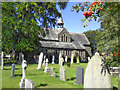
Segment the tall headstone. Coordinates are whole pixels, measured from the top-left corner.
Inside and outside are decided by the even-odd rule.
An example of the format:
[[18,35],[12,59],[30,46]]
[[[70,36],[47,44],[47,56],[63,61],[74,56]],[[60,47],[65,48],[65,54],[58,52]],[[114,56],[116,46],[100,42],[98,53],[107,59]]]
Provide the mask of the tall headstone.
[[55,64],[54,59],[55,61],[55,56],[53,54],[52,59],[52,64]]
[[50,73],[51,71],[51,76],[54,77],[56,77],[56,73],[54,71],[52,67],[51,66]]
[[46,58],[46,66],[44,71],[45,73],[49,73],[50,71],[49,67],[48,66],[48,58]]
[[60,65],[62,55],[60,51],[59,56],[59,63]]
[[112,83],[111,76],[109,72],[109,70],[106,65],[107,64],[104,64],[103,60],[102,60],[100,55],[98,54],[100,53],[95,53],[95,54],[88,63],[86,68],[84,82],[84,88],[113,88]]
[[26,72],[27,64],[26,60],[23,60],[22,63],[22,72],[23,70],[22,74],[22,78],[20,83],[19,81],[19,88],[25,88],[27,90],[27,89],[30,90],[34,88],[35,88],[34,82],[32,80],[28,79],[26,79]]
[[22,52],[20,52],[19,55],[19,59],[18,64],[21,64],[23,59],[22,58]]
[[79,63],[79,55],[77,55],[77,63]]
[[64,60],[65,59],[61,58],[60,69],[59,71],[60,75],[60,80],[62,81],[66,81],[66,73],[64,65]]
[[39,56],[38,67],[36,68],[40,70],[41,68],[42,70],[42,64],[43,56],[43,52],[41,52]]
[[47,55],[44,55],[43,66],[45,66],[46,56]]
[[84,80],[84,69],[81,67],[77,67],[76,74],[76,82],[73,84],[82,84],[83,86]]
[[9,76],[14,77],[15,68],[15,64],[12,64],[11,69],[11,75]]
[[1,67],[2,71],[4,69],[4,65],[3,54],[3,50],[1,53]]
[[66,55],[65,60],[66,64],[67,62],[68,57]]

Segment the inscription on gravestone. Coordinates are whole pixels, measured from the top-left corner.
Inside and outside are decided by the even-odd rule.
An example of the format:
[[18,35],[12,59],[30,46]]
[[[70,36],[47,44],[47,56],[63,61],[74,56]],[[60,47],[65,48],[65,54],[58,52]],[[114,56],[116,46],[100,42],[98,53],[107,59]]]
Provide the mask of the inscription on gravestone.
[[84,82],[84,69],[81,67],[77,67],[76,74],[76,82],[73,84],[83,84]]

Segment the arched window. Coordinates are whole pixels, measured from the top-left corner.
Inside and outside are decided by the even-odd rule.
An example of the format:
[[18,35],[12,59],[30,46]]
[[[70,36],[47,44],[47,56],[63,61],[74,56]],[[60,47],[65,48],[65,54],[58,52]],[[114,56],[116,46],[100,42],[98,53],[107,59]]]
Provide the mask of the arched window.
[[64,43],[65,41],[65,33],[64,35]]
[[67,36],[66,38],[66,43],[67,41]]
[[61,41],[63,41],[63,35],[61,38]]

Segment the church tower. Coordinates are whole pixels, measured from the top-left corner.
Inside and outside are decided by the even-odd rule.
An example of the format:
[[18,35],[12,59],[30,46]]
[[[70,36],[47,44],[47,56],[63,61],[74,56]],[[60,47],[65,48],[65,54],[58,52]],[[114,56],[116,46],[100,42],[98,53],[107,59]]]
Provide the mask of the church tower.
[[58,28],[63,28],[63,24],[64,25],[61,13],[61,10],[60,12],[58,21],[57,25],[58,23]]

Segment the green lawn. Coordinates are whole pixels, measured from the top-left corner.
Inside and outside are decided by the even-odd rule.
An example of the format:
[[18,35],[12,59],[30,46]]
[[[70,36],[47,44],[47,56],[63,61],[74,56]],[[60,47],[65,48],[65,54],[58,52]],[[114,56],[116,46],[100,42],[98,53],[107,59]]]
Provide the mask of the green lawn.
[[[56,64],[52,65],[53,64],[49,64],[49,68],[52,67],[53,67],[55,72],[56,72],[57,76],[56,78],[50,76],[50,73],[44,73],[43,71],[45,67],[43,65],[42,69],[43,67],[43,70],[38,70],[36,69],[38,65],[36,64],[28,64],[28,66],[26,72],[26,78],[28,78],[34,81],[36,89],[37,88],[83,88],[83,86],[81,85],[74,85],[74,83],[76,80],[76,68],[79,67],[83,67],[84,69],[84,73],[85,71],[85,70],[87,63],[81,63],[79,64],[73,64],[69,67],[68,68],[66,64],[65,66],[66,72],[67,81],[60,81],[59,72],[60,65]],[[10,66],[6,66],[5,68],[6,69],[2,71],[2,88],[19,88],[19,82],[21,81],[22,75],[22,70],[21,65],[16,65],[15,76],[16,77],[11,77],[10,75],[11,71],[11,67]],[[111,79],[113,79],[113,83],[114,87],[118,88],[118,77],[114,78]]]

